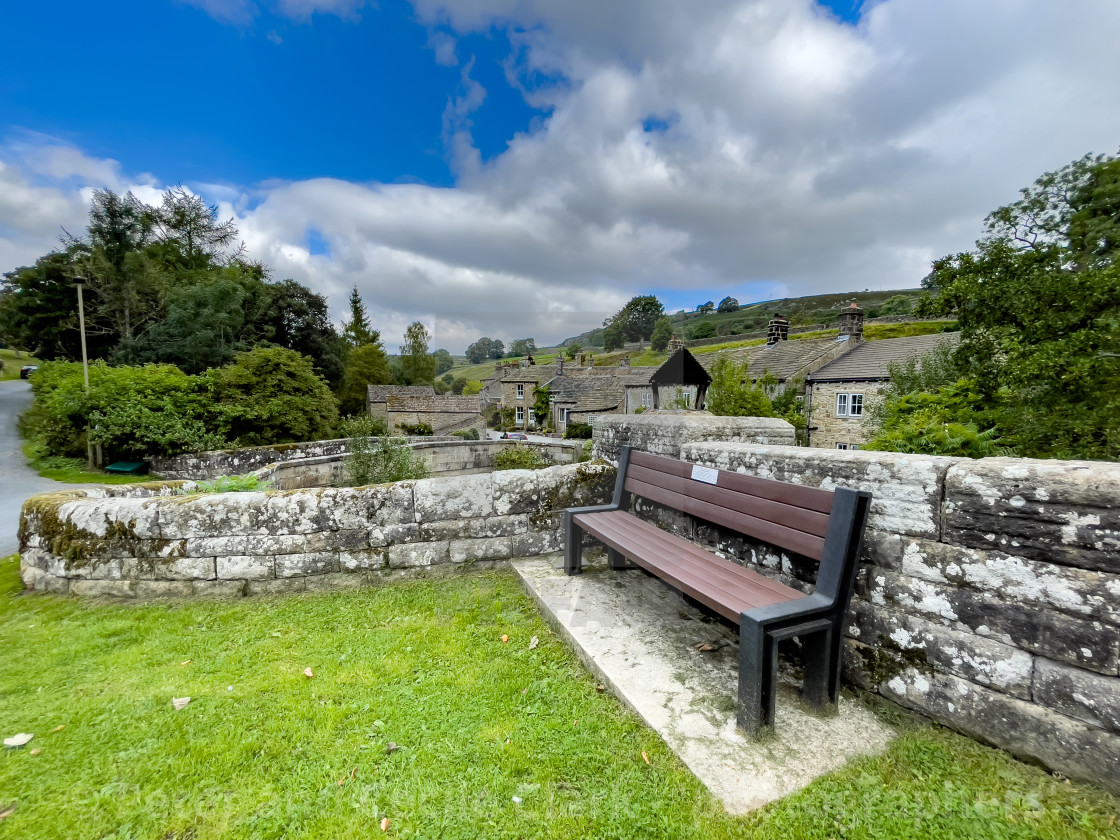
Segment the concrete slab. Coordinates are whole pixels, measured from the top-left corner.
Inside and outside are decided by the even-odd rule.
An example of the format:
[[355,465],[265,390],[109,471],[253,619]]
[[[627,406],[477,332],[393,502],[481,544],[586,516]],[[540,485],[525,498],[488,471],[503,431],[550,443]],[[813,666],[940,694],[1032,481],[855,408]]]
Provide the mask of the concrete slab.
[[[837,713],[821,715],[801,708],[793,686],[784,683],[779,690],[773,735],[757,742],[745,738],[735,727],[738,668],[738,631],[687,603],[679,593],[642,571],[609,572],[604,565],[590,565],[581,576],[567,577],[562,570],[562,558],[549,556],[513,561],[513,567],[554,628],[567,638],[590,670],[653,728],[732,814],[745,813],[798,790],[858,756],[882,752],[894,735],[868,708],[842,697]],[[709,642],[716,650],[702,654],[695,645]]]

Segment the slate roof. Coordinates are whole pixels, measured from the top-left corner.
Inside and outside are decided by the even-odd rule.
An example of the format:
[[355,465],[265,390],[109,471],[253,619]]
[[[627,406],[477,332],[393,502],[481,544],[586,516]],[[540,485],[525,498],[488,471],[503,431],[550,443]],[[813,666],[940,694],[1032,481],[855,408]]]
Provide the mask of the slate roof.
[[936,333],[928,335],[864,342],[849,352],[819,369],[807,378],[812,382],[860,381],[889,380],[889,364],[902,361],[914,356],[925,354],[944,342],[956,344],[959,340],[959,333]]
[[385,402],[388,396],[405,397],[435,396],[435,391],[432,385],[420,386],[379,385],[367,385],[367,397],[369,402]]
[[588,372],[570,377],[568,369],[562,376],[554,377],[548,384],[553,400],[577,412],[609,410],[615,408],[624,401],[626,387],[648,387],[653,368],[583,368],[575,369]]
[[751,379],[758,379],[768,372],[779,381],[784,381],[790,378],[822,356],[836,348],[837,338],[781,341],[773,345],[762,345],[735,350],[700,355],[699,360],[702,366],[709,372],[717,359],[721,357],[729,357],[740,363],[745,359],[749,362],[748,374]]

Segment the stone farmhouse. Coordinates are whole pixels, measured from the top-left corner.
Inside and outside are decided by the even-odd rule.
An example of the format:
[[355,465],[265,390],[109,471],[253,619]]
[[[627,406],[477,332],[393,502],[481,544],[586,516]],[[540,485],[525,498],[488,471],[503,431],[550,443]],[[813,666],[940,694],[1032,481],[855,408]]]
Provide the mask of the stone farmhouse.
[[812,372],[807,378],[808,402],[807,408],[809,445],[817,448],[857,449],[870,438],[869,413],[890,381],[889,366],[929,352],[944,342],[955,343],[960,340],[957,333],[944,333],[858,343],[850,351]]
[[481,401],[478,395],[461,396],[448,394],[437,395],[432,386],[392,386],[368,385],[367,390],[369,414],[384,420],[390,430],[397,431],[408,425],[428,424],[435,434],[445,434],[454,430],[466,428],[479,422],[481,413]]

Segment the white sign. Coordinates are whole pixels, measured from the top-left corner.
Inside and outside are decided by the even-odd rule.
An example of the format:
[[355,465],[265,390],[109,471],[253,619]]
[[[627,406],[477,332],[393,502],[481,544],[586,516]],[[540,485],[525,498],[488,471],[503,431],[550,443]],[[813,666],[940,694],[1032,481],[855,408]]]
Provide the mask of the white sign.
[[692,479],[713,485],[717,485],[718,475],[718,470],[697,465],[693,465],[691,476]]

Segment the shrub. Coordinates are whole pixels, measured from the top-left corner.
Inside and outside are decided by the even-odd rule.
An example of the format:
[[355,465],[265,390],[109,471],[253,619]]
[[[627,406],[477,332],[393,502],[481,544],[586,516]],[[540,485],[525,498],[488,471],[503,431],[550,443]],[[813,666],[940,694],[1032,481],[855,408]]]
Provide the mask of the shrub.
[[433,436],[433,430],[430,424],[423,422],[419,422],[415,424],[399,423],[401,431],[410,436]]
[[198,482],[194,490],[189,490],[182,488],[177,492],[181,495],[217,493],[265,491],[272,489],[272,483],[253,475],[242,475],[240,476],[223,476],[211,481]]
[[349,486],[363,486],[412,479],[427,478],[429,471],[422,458],[413,451],[404,438],[372,437],[361,433],[369,426],[356,422],[346,428],[355,433],[350,439],[350,454],[344,465],[344,485]]
[[495,456],[493,464],[494,470],[528,469],[534,470],[552,466],[552,462],[542,455],[538,449],[521,444],[515,444],[514,446],[505,448]]
[[472,429],[459,430],[452,432],[452,435],[466,440],[480,440],[480,435],[477,428],[470,428]]
[[564,439],[588,439],[592,437],[593,433],[592,425],[583,423],[569,422],[566,427],[564,435]]

